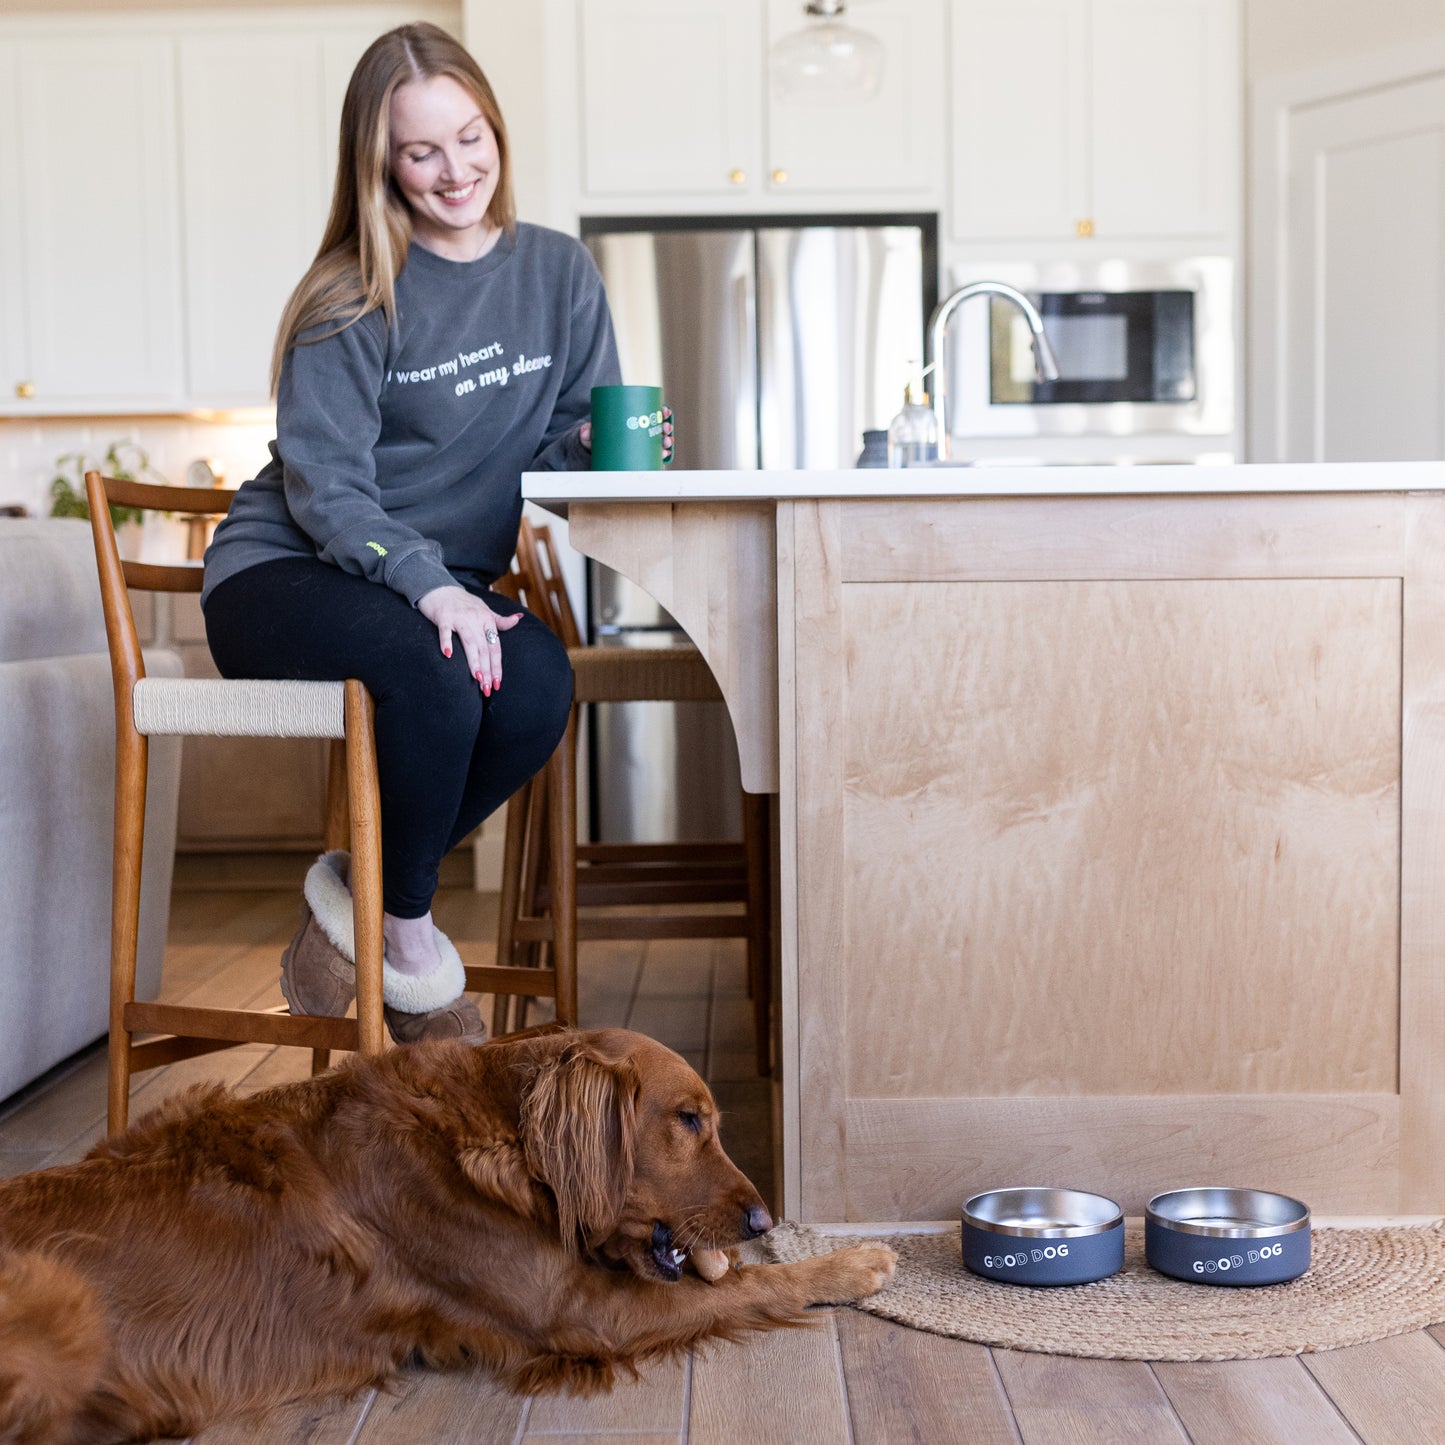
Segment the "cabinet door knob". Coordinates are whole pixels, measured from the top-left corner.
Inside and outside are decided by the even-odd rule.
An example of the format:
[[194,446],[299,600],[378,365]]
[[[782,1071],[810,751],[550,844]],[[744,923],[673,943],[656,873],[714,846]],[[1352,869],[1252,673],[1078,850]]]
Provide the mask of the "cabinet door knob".
[[27,381],[23,381],[15,384],[15,394],[18,399],[32,399],[35,394],[35,386],[33,382]]
[[773,183],[781,185],[787,183],[788,179],[788,174],[786,170],[782,169],[777,169],[772,172],[771,178]]
[[744,183],[746,179],[746,173],[741,169],[733,169],[729,174],[729,182],[735,185],[740,185]]
[[1076,223],[1076,235],[1081,238],[1089,238],[1094,236],[1095,230],[1095,224],[1093,220],[1089,218],[1079,219]]

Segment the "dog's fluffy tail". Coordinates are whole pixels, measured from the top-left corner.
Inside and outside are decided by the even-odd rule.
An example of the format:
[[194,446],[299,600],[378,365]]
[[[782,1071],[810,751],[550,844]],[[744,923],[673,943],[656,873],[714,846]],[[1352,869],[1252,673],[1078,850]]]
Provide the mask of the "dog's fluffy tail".
[[70,1437],[70,1424],[99,1379],[109,1352],[108,1332],[101,1307],[91,1286],[70,1266],[40,1254],[0,1250],[0,1441],[39,1445]]

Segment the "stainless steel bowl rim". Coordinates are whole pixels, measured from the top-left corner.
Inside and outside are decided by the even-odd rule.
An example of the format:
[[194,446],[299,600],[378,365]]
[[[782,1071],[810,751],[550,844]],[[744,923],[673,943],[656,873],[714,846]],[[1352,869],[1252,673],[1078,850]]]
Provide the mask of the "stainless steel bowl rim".
[[[1079,1238],[1105,1233],[1123,1226],[1123,1213],[1118,1204],[1104,1196],[1085,1191],[1028,1186],[985,1191],[968,1198],[963,1207],[963,1224],[989,1234],[1038,1239]],[[1025,1225],[995,1222],[974,1212],[974,1207],[984,1201],[1010,1195],[1062,1195],[1095,1202],[1108,1206],[1113,1215],[1102,1220],[1071,1225],[1052,1223],[1045,1225]]]
[[[1146,1206],[1146,1220],[1156,1226],[1176,1233],[1215,1238],[1265,1238],[1281,1236],[1309,1229],[1311,1222],[1310,1210],[1302,1201],[1270,1191],[1207,1186],[1170,1190],[1153,1197]],[[1176,1208],[1188,1209],[1192,1203],[1199,1203],[1198,1212],[1206,1216],[1219,1215],[1221,1210],[1202,1206],[1200,1196],[1235,1196],[1243,1205],[1251,1201],[1271,1201],[1276,1207],[1283,1206],[1286,1217],[1272,1222],[1224,1224],[1205,1223],[1167,1212],[1170,1201]],[[1247,1217],[1242,1210],[1237,1218]]]

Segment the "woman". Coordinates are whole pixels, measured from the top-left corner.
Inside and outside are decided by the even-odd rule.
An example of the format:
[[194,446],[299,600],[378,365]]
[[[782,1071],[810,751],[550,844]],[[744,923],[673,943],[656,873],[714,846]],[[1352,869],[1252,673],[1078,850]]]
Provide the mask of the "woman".
[[[207,555],[203,601],[210,649],[223,676],[363,680],[375,700],[382,808],[386,1020],[395,1039],[485,1036],[454,948],[431,922],[439,860],[543,765],[565,730],[572,680],[564,648],[542,622],[488,588],[508,568],[521,513],[520,472],[589,466],[589,389],[620,380],[602,280],[578,241],[515,221],[505,127],[490,86],[469,53],[435,25],[411,24],[379,37],[358,62],[343,105],[338,169],[330,215],[318,256],[284,309],[272,361],[278,427],[268,466],[241,488]],[[343,1014],[354,996],[345,854],[326,854],[308,874],[302,927],[282,958],[282,985],[294,1013]]]

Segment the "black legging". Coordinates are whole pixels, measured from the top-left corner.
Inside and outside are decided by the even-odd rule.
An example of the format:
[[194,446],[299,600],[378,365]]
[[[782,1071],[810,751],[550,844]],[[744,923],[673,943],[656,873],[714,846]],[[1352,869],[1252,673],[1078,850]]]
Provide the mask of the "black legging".
[[418,918],[430,910],[442,858],[546,763],[565,730],[572,693],[572,673],[563,644],[542,621],[465,573],[457,579],[501,616],[524,611],[523,622],[501,633],[502,686],[484,698],[459,644],[449,659],[441,653],[437,628],[398,593],[318,559],[290,558],[255,565],[219,583],[206,600],[205,619],[210,650],[224,678],[362,680],[374,699],[381,796],[384,908],[399,918]]

